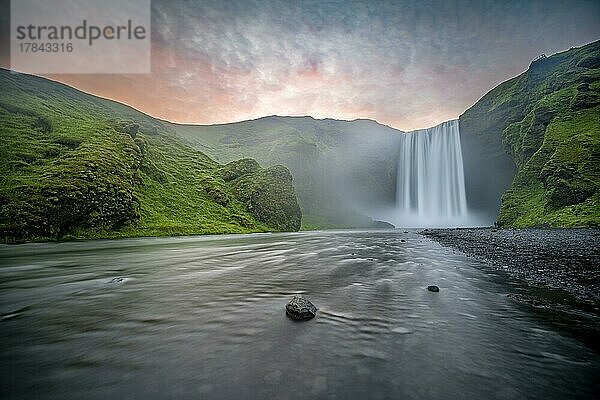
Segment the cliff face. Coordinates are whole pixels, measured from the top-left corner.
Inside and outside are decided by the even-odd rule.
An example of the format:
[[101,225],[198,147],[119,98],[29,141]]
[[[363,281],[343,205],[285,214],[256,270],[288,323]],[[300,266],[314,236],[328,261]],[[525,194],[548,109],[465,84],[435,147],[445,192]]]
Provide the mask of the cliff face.
[[460,117],[468,196],[471,207],[492,216],[500,198],[501,202],[497,220],[503,226],[525,227],[542,225],[553,226],[597,226],[600,221],[600,41],[534,61],[526,72],[498,86],[487,94]]
[[254,232],[299,230],[301,216],[289,171],[283,166],[263,169],[254,161],[255,168],[242,173],[234,179],[224,175],[223,170],[229,168],[216,162],[176,137],[168,125],[123,105],[80,92],[67,86],[41,78],[0,70],[0,219],[0,241],[11,242],[73,238],[89,238]]
[[233,193],[239,200],[243,202],[258,220],[281,231],[296,231],[300,229],[302,215],[292,185],[292,177],[290,171],[285,167],[278,165],[264,169],[260,167],[254,159],[243,159],[226,164],[221,170],[223,178],[226,182],[229,182]]
[[[504,150],[502,140],[502,133],[508,121],[516,121],[520,119],[521,110],[511,101],[498,105],[494,104],[502,85],[487,94],[463,114],[459,118],[459,125],[465,175],[465,185],[469,211],[480,214],[484,222],[491,224],[496,220],[500,206],[500,199],[502,195],[510,186],[516,171],[516,167],[511,157]],[[507,86],[511,81],[502,84]]]

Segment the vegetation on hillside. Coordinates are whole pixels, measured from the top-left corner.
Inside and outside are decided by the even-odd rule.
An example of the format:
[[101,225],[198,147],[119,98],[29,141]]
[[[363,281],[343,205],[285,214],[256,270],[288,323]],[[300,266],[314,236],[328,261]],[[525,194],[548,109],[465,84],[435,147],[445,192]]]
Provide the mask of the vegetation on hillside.
[[[501,226],[523,227],[538,226],[572,227],[600,225],[600,41],[534,61],[526,72],[498,86],[487,94],[460,118],[480,139],[480,143],[492,144],[487,148],[480,146],[482,154],[491,158],[498,157],[498,151],[503,150],[510,155],[517,169],[512,185],[503,195],[498,221]],[[498,144],[501,138],[502,146]]]
[[121,104],[86,94],[64,85],[38,77],[0,70],[0,204],[0,240],[7,242],[77,238],[232,233],[263,231],[298,230],[300,226],[300,210],[295,197],[289,172],[283,167],[245,171],[232,181],[222,174],[229,166],[223,166],[176,137],[168,125]]
[[286,117],[272,116],[244,122],[210,126],[182,125],[174,124],[170,125],[177,135],[221,162],[226,162],[245,157],[252,157],[265,166],[281,164],[289,168],[294,178],[294,184],[303,215],[303,229],[366,227],[373,226],[373,221],[368,215],[375,209],[394,206],[399,139],[401,132],[369,120],[343,121],[330,119],[318,120],[311,117]]
[[294,231],[300,229],[302,216],[292,186],[292,176],[288,169],[280,165],[262,169],[254,159],[242,159],[229,163],[221,168],[222,179],[229,183],[235,197],[244,203],[259,221],[280,231]]

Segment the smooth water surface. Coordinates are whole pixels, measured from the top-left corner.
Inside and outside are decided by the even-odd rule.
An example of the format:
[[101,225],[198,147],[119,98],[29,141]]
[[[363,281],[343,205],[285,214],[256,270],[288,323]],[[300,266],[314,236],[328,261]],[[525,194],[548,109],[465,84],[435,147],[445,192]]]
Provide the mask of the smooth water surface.
[[[265,399],[416,399],[441,398],[456,399],[591,398],[598,389],[599,356],[576,339],[556,331],[535,316],[535,310],[506,299],[506,286],[480,269],[480,262],[455,253],[417,234],[399,231],[329,232],[100,241],[0,246],[0,398]],[[304,293],[319,309],[316,319],[298,323],[285,317],[284,304],[296,293]],[[431,283],[440,286],[439,294],[425,290]]]

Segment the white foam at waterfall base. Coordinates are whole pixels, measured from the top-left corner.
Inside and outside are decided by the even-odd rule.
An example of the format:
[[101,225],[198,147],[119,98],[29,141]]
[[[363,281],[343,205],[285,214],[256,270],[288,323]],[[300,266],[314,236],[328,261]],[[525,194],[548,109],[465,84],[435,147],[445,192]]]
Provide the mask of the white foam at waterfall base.
[[458,120],[450,120],[431,128],[418,130],[403,134],[400,143],[400,149],[396,191],[396,208],[391,219],[396,226],[406,227],[449,226],[468,226],[474,224],[468,213],[465,186],[464,174]]

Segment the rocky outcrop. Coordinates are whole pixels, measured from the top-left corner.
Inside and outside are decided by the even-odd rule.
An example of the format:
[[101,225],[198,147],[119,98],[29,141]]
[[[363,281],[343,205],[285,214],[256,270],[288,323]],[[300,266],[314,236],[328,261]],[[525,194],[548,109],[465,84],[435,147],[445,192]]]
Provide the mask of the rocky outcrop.
[[383,229],[395,229],[395,226],[389,222],[377,220],[373,220],[373,226],[374,228]]
[[300,229],[302,216],[294,190],[291,174],[287,168],[279,165],[264,169],[260,168],[254,159],[242,159],[225,165],[222,169],[223,178],[228,181],[232,188],[235,196],[246,205],[247,209],[260,221],[279,231],[296,231]]

